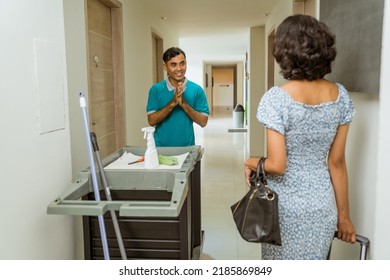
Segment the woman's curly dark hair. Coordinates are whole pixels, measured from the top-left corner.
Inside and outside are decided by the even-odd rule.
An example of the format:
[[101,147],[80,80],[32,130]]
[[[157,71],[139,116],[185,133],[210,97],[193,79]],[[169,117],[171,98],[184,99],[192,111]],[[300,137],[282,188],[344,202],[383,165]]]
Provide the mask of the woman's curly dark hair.
[[274,56],[281,69],[280,72],[285,79],[292,80],[306,80],[310,81],[323,78],[327,74],[331,72],[331,62],[336,58],[335,40],[335,36],[331,33],[326,25],[313,17],[305,15],[294,15],[286,18],[279,26],[276,31],[274,49]]

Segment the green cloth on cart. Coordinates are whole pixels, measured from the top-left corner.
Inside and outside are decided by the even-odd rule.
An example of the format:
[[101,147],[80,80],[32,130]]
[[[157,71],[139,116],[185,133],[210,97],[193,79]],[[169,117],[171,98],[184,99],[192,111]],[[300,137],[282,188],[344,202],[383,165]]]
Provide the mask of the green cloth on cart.
[[168,166],[178,165],[178,161],[177,157],[171,156],[167,156],[159,155],[159,163],[163,165],[170,165]]

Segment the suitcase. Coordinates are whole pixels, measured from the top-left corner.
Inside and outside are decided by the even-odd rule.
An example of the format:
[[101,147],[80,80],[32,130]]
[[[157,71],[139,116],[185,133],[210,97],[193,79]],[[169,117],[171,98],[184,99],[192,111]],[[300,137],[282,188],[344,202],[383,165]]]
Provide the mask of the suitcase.
[[[360,244],[361,248],[360,249],[360,260],[366,260],[367,258],[368,248],[370,244],[370,240],[366,237],[361,235],[356,234],[356,241]],[[330,258],[331,250],[331,246],[328,253],[327,260],[331,259]],[[334,235],[334,238],[337,238],[338,232],[336,231]]]

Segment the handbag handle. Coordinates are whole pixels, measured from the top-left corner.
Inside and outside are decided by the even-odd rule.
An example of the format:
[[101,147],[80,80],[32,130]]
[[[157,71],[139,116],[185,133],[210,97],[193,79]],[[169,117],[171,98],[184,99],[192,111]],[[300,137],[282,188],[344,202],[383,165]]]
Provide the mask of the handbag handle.
[[266,159],[266,157],[261,157],[258,163],[257,168],[256,175],[257,177],[262,179],[262,182],[266,185],[267,185],[266,176],[265,174],[264,163]]
[[256,170],[257,171],[252,171],[250,176],[251,186],[255,186],[255,187],[259,188],[261,184],[266,185],[267,185],[267,183],[264,168],[265,157],[261,157],[258,162],[258,164]]
[[256,174],[256,185],[262,193],[262,194],[267,200],[272,201],[275,197],[275,192],[271,191],[268,187],[267,185],[268,185],[265,172],[264,165],[266,158],[267,157],[261,157],[258,163]]

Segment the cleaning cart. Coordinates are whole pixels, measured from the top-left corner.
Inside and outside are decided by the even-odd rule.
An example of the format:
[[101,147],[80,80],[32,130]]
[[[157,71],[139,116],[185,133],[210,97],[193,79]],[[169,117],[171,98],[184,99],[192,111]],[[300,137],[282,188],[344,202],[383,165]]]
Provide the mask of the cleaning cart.
[[83,216],[84,254],[86,259],[103,259],[104,255],[99,227],[99,215],[104,217],[110,259],[121,259],[120,251],[109,211],[115,210],[126,254],[128,259],[199,259],[202,248],[204,234],[201,228],[201,207],[200,203],[201,189],[201,159],[204,151],[200,146],[178,147],[158,147],[158,154],[165,156],[174,156],[179,158],[179,166],[160,165],[157,169],[145,169],[142,161],[132,164],[132,160],[125,157],[130,155],[136,159],[144,156],[147,147],[138,147],[128,146],[121,149],[102,160],[105,176],[110,188],[111,200],[107,199],[103,188],[100,189],[100,201],[95,201],[90,167],[80,171],[77,180],[69,185],[64,192],[47,207],[47,214],[70,215]]

